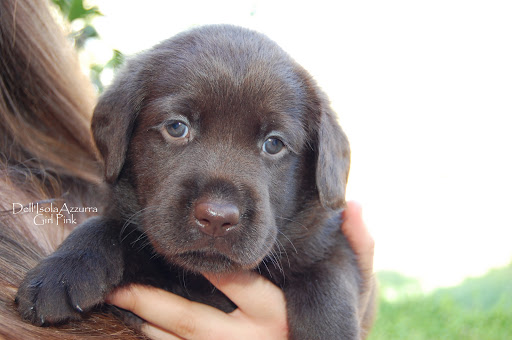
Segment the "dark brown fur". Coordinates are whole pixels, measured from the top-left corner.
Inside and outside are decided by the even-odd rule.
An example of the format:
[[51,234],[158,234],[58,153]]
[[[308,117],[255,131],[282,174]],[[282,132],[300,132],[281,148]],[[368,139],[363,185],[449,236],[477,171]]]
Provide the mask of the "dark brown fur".
[[[210,293],[209,284],[191,271],[204,269],[196,257],[206,260],[208,269],[222,271],[250,267],[263,255],[258,267],[261,272],[283,288],[287,297],[292,338],[340,338],[339,334],[354,335],[357,331],[358,277],[350,250],[339,232],[339,214],[325,207],[338,208],[343,202],[343,193],[348,167],[348,147],[325,100],[307,74],[274,45],[257,35],[247,32],[241,35],[266,45],[259,55],[260,66],[251,54],[229,49],[214,52],[211,57],[219,53],[241,63],[205,63],[206,69],[196,68],[183,84],[171,84],[164,71],[173,72],[172,68],[157,69],[165,56],[155,50],[135,60],[98,105],[95,122],[95,139],[107,164],[106,176],[113,188],[115,206],[106,215],[111,217],[90,220],[70,237],[57,253],[63,253],[70,244],[81,244],[83,250],[89,247],[80,234],[91,232],[92,250],[101,239],[118,240],[121,224],[129,217],[131,222],[123,232],[124,254],[120,263],[129,263],[121,283],[137,281],[164,287],[192,299],[209,303],[229,311],[233,306],[224,296]],[[88,121],[87,98],[92,98],[64,44],[64,40],[39,2],[6,0],[0,6],[2,63],[11,71],[2,73],[2,152],[4,156],[1,198],[4,211],[13,201],[27,202],[59,197],[75,205],[96,205],[99,199],[90,189],[96,180],[96,162],[84,122]],[[156,112],[176,104],[168,102],[153,108],[153,115],[148,111],[156,99],[177,90],[180,94],[205,95],[196,107],[215,116],[221,111],[229,124],[218,124],[214,118],[208,124],[207,134],[200,133],[204,150],[190,152],[202,167],[204,178],[185,167],[173,166],[192,188],[177,192],[191,202],[200,196],[231,197],[246,206],[254,204],[258,209],[246,210],[241,230],[227,238],[230,242],[243,242],[245,236],[261,237],[265,232],[275,241],[269,249],[246,244],[248,252],[233,252],[231,260],[207,253],[180,258],[180,254],[156,243],[162,236],[169,242],[183,242],[187,237],[198,246],[226,252],[226,244],[201,244],[192,234],[178,233],[143,227],[154,222],[169,227],[169,209],[179,215],[179,204],[160,193],[158,207],[149,206],[152,212],[133,215],[155,198],[154,192],[170,191],[173,179],[165,169],[170,166],[172,157],[184,155],[161,141],[161,135],[143,129],[163,119]],[[142,338],[107,314],[86,314],[86,318],[56,327],[40,328],[19,321],[12,302],[16,289],[25,273],[54,248],[73,226],[34,229],[29,217],[2,214],[0,224],[0,267],[3,274],[0,280],[0,317],[2,325],[0,336],[9,339],[79,339],[103,337],[125,339]],[[290,146],[295,150],[281,159],[281,165],[258,161],[254,154],[247,152],[262,137],[239,132],[268,120],[271,115],[276,128],[289,125]],[[94,298],[84,305],[85,310],[97,302],[98,270],[84,275],[86,296]],[[254,70],[244,83],[229,81],[239,79],[244,63]],[[260,114],[260,121],[244,121],[248,108]],[[179,51],[183,56],[175,61],[187,62],[194,53],[193,49]],[[151,162],[151,169],[138,161],[142,156],[165,163]],[[155,258],[146,238],[152,239],[160,256]],[[250,232],[245,229],[258,219],[260,229]],[[107,264],[118,265],[115,255],[107,253]],[[100,248],[93,252],[101,257],[95,261],[104,265]],[[169,178],[165,181],[156,181],[152,173]],[[102,222],[107,222],[113,231],[105,233]],[[190,80],[195,77],[204,86],[196,87]],[[138,64],[154,57],[149,67]],[[109,110],[115,108],[119,114],[115,120]],[[79,317],[82,313],[71,310],[71,317]],[[25,134],[27,128],[43,132]],[[176,262],[189,270],[169,265]],[[28,80],[21,82],[22,75],[31,75]],[[53,265],[49,273],[55,274],[59,272]],[[115,152],[126,147],[126,154]],[[16,88],[25,88],[29,96]],[[322,265],[311,265],[321,259]],[[211,154],[219,157],[206,160]],[[246,46],[253,49],[250,39]],[[266,180],[272,179],[273,189]]]
[[[73,232],[58,250],[29,273],[20,287],[17,298],[20,313],[24,319],[39,325],[80,318],[81,314],[102,302],[106,294],[118,286],[133,282],[152,284],[229,312],[235,306],[196,273],[203,272],[224,272],[255,268],[283,289],[287,301],[290,339],[358,339],[360,335],[357,307],[360,287],[359,277],[353,254],[339,228],[349,164],[349,146],[326,100],[309,75],[275,44],[260,34],[233,26],[210,26],[186,32],[159,45],[131,61],[100,100],[95,110],[92,127],[95,140],[105,162],[105,177],[112,190],[111,208],[103,216],[88,220]],[[235,205],[241,216],[233,230],[221,237],[212,237],[201,232],[193,215],[198,202],[204,200]],[[180,139],[171,139],[165,127],[174,120],[185,122],[190,127],[190,136]],[[273,156],[262,151],[262,145],[269,136],[279,137],[287,145],[283,152]]]

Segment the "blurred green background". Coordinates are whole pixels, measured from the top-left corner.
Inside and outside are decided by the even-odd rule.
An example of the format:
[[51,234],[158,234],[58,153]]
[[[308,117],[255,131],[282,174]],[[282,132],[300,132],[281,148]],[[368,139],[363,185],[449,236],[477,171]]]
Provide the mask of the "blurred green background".
[[512,339],[512,286],[511,282],[512,274],[512,264],[504,268],[492,270],[482,277],[467,279],[458,286],[437,289],[429,293],[423,293],[417,280],[403,276],[395,272],[381,272],[377,273],[380,285],[380,302],[376,322],[369,339],[373,340],[388,339],[426,340],[437,339],[502,340]]
[[[191,1],[189,8],[181,8],[174,2],[164,9],[163,2],[52,0],[73,44],[80,53],[84,66],[99,94],[125,59],[124,48],[130,54],[139,49],[136,40],[151,45],[163,36],[166,25],[178,30],[205,23],[224,22],[254,26],[273,37],[312,72],[329,94],[352,143],[353,161],[349,194],[363,200],[367,222],[377,241],[376,266],[380,286],[379,311],[370,339],[480,339],[499,340],[512,339],[512,265],[504,266],[511,258],[511,156],[512,140],[510,136],[512,60],[510,15],[512,7],[504,1],[479,2],[439,1],[413,5],[408,1],[337,3],[336,7],[325,1],[307,3],[256,1]],[[104,29],[114,27],[107,37],[125,47],[103,46],[103,52],[94,51],[103,37],[96,23]],[[121,26],[111,18],[117,15],[127,20]],[[110,16],[101,12],[104,7],[110,9]]]

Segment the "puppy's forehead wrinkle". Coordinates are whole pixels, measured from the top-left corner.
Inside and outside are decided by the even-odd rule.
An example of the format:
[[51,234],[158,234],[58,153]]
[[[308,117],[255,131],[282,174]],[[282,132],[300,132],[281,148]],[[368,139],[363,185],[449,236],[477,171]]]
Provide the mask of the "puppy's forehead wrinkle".
[[224,139],[230,135],[222,134],[216,134],[214,130],[211,137],[201,141],[199,147],[197,147],[196,159],[195,164],[197,169],[209,173],[216,173],[223,174],[235,181],[241,176],[245,177],[252,176],[254,177],[259,176],[259,170],[262,166],[259,156],[259,152],[252,144],[256,142],[252,140],[250,144],[244,145],[234,138]]
[[170,115],[177,114],[187,115],[194,111],[193,103],[191,98],[186,98],[178,93],[172,93],[162,97],[156,98],[150,102],[146,105],[145,110],[151,114],[159,118],[166,118]]
[[254,32],[243,30],[230,30],[209,32],[206,28],[204,34],[197,30],[193,34],[185,33],[167,41],[150,52],[153,56],[151,65],[156,65],[151,68],[153,87],[153,92],[164,94],[180,92],[191,97],[199,95],[199,101],[204,104],[204,111],[213,110],[220,114],[242,114],[246,112],[281,112],[289,114],[299,121],[308,106],[304,101],[307,96],[306,82],[309,77],[282,49],[269,39]]
[[[264,61],[268,65],[272,64],[281,66],[282,60],[290,59],[287,54],[272,41],[265,37],[254,32],[242,29],[235,30],[231,29],[210,31],[208,27],[192,32],[186,32],[169,41],[166,45],[172,49],[173,45],[180,50],[181,54],[186,57],[186,64],[190,65],[192,60],[191,69],[199,73],[203,70],[208,71],[203,73],[210,77],[212,68],[221,75],[228,75],[238,79],[243,79],[242,75],[246,73],[248,65],[254,65],[256,61]],[[263,72],[269,68],[262,68],[259,71]],[[229,63],[235,61],[237,63]]]

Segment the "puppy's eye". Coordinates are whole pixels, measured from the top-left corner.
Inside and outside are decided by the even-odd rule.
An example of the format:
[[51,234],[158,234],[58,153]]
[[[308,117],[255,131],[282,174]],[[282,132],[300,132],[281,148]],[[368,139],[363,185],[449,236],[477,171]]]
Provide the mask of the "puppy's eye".
[[184,138],[189,136],[189,127],[184,122],[176,120],[168,121],[165,125],[166,130],[170,136],[171,136],[175,138]]
[[273,155],[277,154],[283,150],[285,146],[283,142],[279,139],[275,137],[269,137],[263,144],[262,148],[264,152]]

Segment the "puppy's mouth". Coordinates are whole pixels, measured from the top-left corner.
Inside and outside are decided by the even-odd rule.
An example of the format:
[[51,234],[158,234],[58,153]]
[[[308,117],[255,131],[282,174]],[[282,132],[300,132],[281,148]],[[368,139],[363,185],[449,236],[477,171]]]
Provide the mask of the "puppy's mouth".
[[184,252],[177,255],[173,260],[184,267],[190,270],[200,272],[211,272],[215,273],[240,271],[246,267],[231,259],[227,256],[215,250],[205,249],[207,250],[197,250]]

